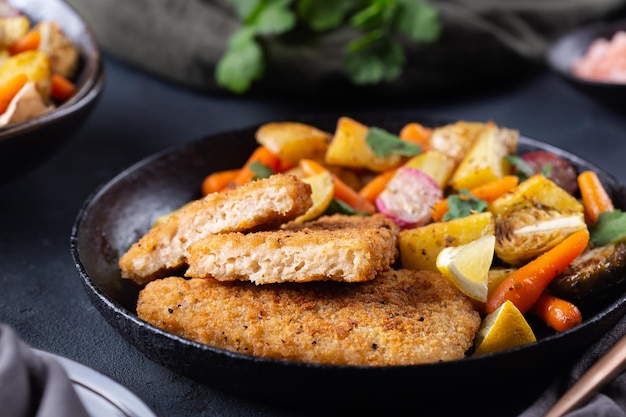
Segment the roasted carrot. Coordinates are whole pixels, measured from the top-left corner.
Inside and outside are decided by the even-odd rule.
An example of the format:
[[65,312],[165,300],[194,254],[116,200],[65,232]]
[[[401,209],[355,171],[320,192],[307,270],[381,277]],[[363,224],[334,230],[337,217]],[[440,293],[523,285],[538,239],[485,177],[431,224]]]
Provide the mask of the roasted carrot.
[[41,37],[39,30],[31,30],[18,39],[8,46],[8,50],[11,55],[15,55],[22,52],[30,50],[34,50],[38,49],[40,43]]
[[432,220],[435,222],[441,222],[443,219],[444,215],[448,212],[449,208],[448,202],[445,198],[433,205],[432,210]]
[[276,155],[271,152],[264,146],[258,146],[250,155],[246,162],[232,182],[235,185],[242,185],[248,182],[254,178],[256,174],[251,170],[251,165],[256,162],[260,163],[268,167],[274,172],[276,172],[281,163],[280,159]]
[[598,217],[601,213],[614,210],[613,203],[609,195],[595,172],[591,171],[584,171],[578,175],[577,180],[585,211],[588,220],[594,225],[597,221]]
[[215,172],[210,174],[206,176],[202,183],[202,187],[201,189],[204,196],[210,193],[217,192],[221,191],[228,188],[229,184],[232,183],[240,171],[240,169],[234,169],[230,170],[227,170]]
[[56,100],[63,101],[67,100],[75,94],[76,90],[74,83],[59,74],[54,73],[51,78],[51,97]]
[[[335,193],[334,196],[356,210],[372,213],[376,212],[374,205],[361,196],[357,191],[345,183],[334,174],[331,173],[333,180]],[[301,159],[299,164],[305,175],[310,176],[318,174],[329,170],[317,161],[309,159]]]
[[393,168],[395,169],[388,170],[381,173],[376,176],[369,182],[361,188],[358,192],[361,196],[372,204],[374,204],[376,199],[380,193],[384,190],[386,185],[391,179],[394,175],[398,168]]
[[7,109],[11,101],[23,87],[28,81],[28,77],[24,73],[20,73],[8,80],[4,85],[0,86],[0,114],[3,114]]
[[519,183],[519,177],[514,175],[507,175],[471,189],[470,192],[475,197],[487,202],[491,202],[516,187]]
[[429,149],[429,143],[430,137],[432,133],[432,129],[415,122],[413,122],[405,125],[401,130],[399,136],[401,139],[421,146],[423,150]]
[[507,300],[512,301],[519,310],[524,314],[530,310],[553,279],[560,273],[576,258],[583,252],[589,241],[589,234],[587,230],[582,230],[572,234],[553,248],[514,271],[506,278],[500,284],[489,296],[486,305],[486,313],[492,313]]
[[558,332],[562,332],[568,330],[582,322],[582,315],[577,306],[563,299],[544,292],[539,299],[534,305],[531,310],[534,314],[542,320],[549,326]]
[[[511,175],[502,177],[471,189],[470,192],[473,196],[489,203],[517,186],[519,182],[519,177]],[[449,209],[447,199],[443,199],[433,206],[432,211],[433,221],[442,221],[443,217]]]

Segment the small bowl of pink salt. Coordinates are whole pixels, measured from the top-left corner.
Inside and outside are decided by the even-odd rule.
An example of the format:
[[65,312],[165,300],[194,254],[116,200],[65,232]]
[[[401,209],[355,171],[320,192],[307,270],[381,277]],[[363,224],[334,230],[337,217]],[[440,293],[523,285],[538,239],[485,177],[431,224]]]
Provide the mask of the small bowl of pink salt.
[[587,95],[618,108],[626,110],[626,20],[600,23],[581,28],[565,35],[556,41],[549,50],[546,59],[549,67],[568,83]]

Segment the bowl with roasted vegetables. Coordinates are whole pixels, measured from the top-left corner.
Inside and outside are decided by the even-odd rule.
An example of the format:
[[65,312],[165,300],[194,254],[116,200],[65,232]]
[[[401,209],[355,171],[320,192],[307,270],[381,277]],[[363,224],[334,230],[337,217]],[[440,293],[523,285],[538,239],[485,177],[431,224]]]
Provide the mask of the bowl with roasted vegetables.
[[69,140],[90,114],[101,93],[104,82],[104,73],[96,40],[87,24],[70,6],[59,0],[34,1],[12,0],[0,2],[0,182],[6,182],[19,177],[37,167],[49,158],[65,143]]
[[200,139],[159,153],[128,168],[93,193],[79,211],[72,231],[71,251],[88,296],[110,324],[150,359],[189,377],[227,391],[275,403],[320,407],[325,403],[390,411],[404,409],[437,410],[438,415],[462,411],[488,390],[494,399],[514,394],[529,402],[626,312],[624,247],[626,190],[611,174],[574,154],[520,134],[518,130],[491,122],[435,120],[414,115],[356,114],[352,115],[320,115],[267,123]]

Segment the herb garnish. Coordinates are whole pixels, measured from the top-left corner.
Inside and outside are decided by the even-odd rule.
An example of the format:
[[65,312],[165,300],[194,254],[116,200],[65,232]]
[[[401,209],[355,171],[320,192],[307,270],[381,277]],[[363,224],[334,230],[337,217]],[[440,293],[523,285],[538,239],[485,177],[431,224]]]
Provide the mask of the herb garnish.
[[626,237],[626,213],[616,208],[615,210],[601,213],[598,217],[597,221],[594,225],[590,227],[590,239],[593,245],[597,246],[601,246],[622,240]]
[[401,74],[406,59],[404,49],[399,39],[403,37],[415,42],[433,42],[440,36],[441,26],[438,11],[424,0],[229,0],[241,21],[241,27],[230,36],[226,51],[217,63],[215,75],[218,85],[237,93],[248,91],[254,81],[262,77],[265,65],[263,49],[259,39],[264,37],[279,36],[286,37],[297,30],[302,34],[302,29],[309,30],[312,34],[326,32],[345,26],[355,30],[359,36],[345,45],[345,58],[344,67],[350,79],[356,84],[374,84],[395,79]]
[[400,137],[378,127],[370,127],[365,138],[367,143],[377,157],[378,156],[385,157],[391,154],[396,154],[404,156],[411,156],[419,154],[422,150],[420,146],[400,139]]
[[451,195],[447,198],[448,206],[448,210],[444,215],[442,220],[445,221],[469,216],[470,214],[483,212],[487,209],[488,205],[486,202],[473,196],[467,189],[461,189],[458,194]]
[[250,164],[249,168],[254,174],[253,180],[256,180],[264,178],[268,178],[275,173],[271,168],[265,165],[258,161],[255,161]]

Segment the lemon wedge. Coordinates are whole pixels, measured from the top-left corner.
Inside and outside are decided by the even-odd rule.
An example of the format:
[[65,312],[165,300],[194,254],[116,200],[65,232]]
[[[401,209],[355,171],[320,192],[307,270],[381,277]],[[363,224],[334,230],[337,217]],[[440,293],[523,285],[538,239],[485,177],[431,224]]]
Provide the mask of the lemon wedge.
[[302,215],[294,220],[298,222],[302,222],[314,219],[322,215],[333,199],[334,193],[334,184],[332,175],[329,171],[325,171],[308,177],[301,178],[303,182],[307,183],[311,186],[312,192],[311,196],[313,203],[311,207]]
[[469,297],[480,302],[486,302],[488,294],[488,276],[494,255],[495,241],[495,235],[487,235],[465,244],[458,246],[444,248],[439,253],[436,260],[436,266],[440,272],[457,286],[459,290]]
[[530,343],[535,342],[536,338],[530,326],[521,312],[515,306],[511,301],[507,300],[497,309],[484,318],[478,331],[474,342],[475,348],[475,355],[479,355],[501,351],[524,345]]

